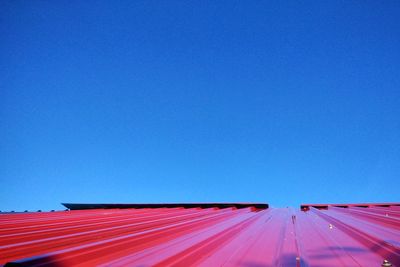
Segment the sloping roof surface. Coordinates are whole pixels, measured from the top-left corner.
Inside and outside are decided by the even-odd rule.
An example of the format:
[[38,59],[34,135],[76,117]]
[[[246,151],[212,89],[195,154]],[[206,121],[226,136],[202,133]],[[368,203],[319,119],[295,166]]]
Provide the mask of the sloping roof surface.
[[250,206],[221,208],[214,207],[204,208],[189,207],[159,208],[96,209],[53,212],[17,213],[0,213],[0,265],[13,266],[180,266],[243,266],[247,267],[276,266],[377,266],[400,266],[400,205],[393,204],[376,206],[368,204],[361,207],[350,205],[346,208],[327,205],[304,205],[303,209],[281,208],[258,209]]

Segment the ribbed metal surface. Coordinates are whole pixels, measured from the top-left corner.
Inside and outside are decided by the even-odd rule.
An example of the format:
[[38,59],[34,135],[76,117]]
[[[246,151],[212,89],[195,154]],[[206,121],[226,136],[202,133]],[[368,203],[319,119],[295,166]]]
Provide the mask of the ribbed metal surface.
[[101,209],[73,211],[9,214],[0,214],[0,263],[9,266],[176,266],[246,266],[250,267],[273,266],[380,266],[386,259],[394,266],[400,266],[400,206],[366,208],[351,206],[347,208],[333,207],[326,209],[318,209],[311,206],[307,212],[288,208],[258,210],[250,207],[241,209],[229,208],[163,208],[141,209]]

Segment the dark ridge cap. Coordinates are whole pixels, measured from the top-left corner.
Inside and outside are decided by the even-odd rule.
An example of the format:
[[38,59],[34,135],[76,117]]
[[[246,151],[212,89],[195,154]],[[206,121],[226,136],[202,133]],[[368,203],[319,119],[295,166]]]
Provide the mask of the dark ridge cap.
[[77,203],[60,203],[70,210],[100,209],[117,209],[134,208],[138,209],[147,208],[175,208],[179,207],[186,208],[227,208],[231,207],[239,209],[244,208],[253,207],[257,209],[266,209],[270,206],[265,203],[163,203],[157,204],[153,203],[145,204],[134,203],[130,204],[99,204]]
[[355,207],[365,208],[374,207],[385,207],[396,206],[400,206],[400,203],[360,203],[356,204],[301,204],[300,209],[304,211],[307,211],[311,209],[309,208],[323,209],[327,209],[330,207],[344,208]]

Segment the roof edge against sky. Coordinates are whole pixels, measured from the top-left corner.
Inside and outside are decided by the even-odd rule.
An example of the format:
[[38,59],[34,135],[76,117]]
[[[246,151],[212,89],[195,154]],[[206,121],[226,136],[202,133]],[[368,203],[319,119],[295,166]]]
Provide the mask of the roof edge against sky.
[[327,209],[330,207],[338,207],[342,208],[357,207],[365,208],[372,207],[385,207],[396,206],[400,206],[400,202],[396,203],[390,202],[392,203],[364,203],[344,204],[301,204],[300,208],[302,209],[300,210],[306,211],[310,209],[310,208],[323,209]]
[[70,210],[100,209],[117,209],[134,208],[138,209],[143,208],[175,208],[179,207],[188,208],[227,208],[231,207],[239,209],[244,208],[253,207],[257,209],[265,209],[269,208],[269,205],[265,203],[162,203],[158,204],[152,203],[137,203],[115,204],[108,204],[102,203],[104,204],[88,203],[60,203]]

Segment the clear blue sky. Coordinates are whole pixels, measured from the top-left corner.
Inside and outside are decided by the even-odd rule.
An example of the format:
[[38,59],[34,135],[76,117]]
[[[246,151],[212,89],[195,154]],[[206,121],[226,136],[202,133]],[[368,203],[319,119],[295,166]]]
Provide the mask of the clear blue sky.
[[400,200],[400,1],[149,1],[0,1],[0,210],[60,209],[60,202],[198,202],[224,201],[266,202],[274,206],[296,206],[304,202],[379,202]]

